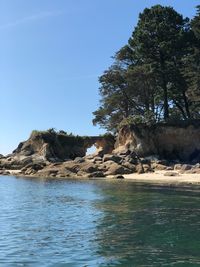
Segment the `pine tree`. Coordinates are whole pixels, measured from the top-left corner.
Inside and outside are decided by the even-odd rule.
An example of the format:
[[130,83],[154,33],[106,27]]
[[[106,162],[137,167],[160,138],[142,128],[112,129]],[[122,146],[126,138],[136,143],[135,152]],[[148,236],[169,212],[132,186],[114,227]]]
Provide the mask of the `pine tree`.
[[184,74],[187,80],[189,89],[188,91],[188,95],[193,104],[194,113],[199,115],[198,109],[199,111],[200,97],[200,6],[197,6],[197,14],[194,18],[191,23],[191,32],[190,41],[189,52],[187,56],[184,60],[185,65]]
[[94,112],[94,118],[93,123],[115,131],[122,121],[133,122],[143,122],[148,123],[171,119],[185,120],[199,117],[199,104],[192,100],[192,95],[195,96],[195,101],[200,91],[200,12],[200,5],[197,9],[197,15],[192,21],[191,26],[189,19],[185,19],[171,7],[164,7],[160,5],[156,5],[151,8],[146,8],[139,16],[139,21],[130,38],[127,45],[121,48],[116,54],[114,58],[114,63],[99,79],[101,85],[100,90],[100,108]]

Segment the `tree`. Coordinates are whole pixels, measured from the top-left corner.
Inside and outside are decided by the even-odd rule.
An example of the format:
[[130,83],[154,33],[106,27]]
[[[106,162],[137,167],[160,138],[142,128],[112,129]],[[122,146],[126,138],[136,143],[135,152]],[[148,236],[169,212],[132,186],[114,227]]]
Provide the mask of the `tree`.
[[187,55],[184,60],[185,66],[184,74],[187,80],[189,89],[188,94],[188,95],[190,99],[194,104],[194,105],[198,107],[200,102],[200,6],[197,6],[197,14],[194,18],[191,23],[191,27],[190,46],[189,51]]
[[192,21],[191,26],[192,24],[192,29],[197,39],[200,41],[200,5],[198,5],[197,8],[197,14],[193,20]]
[[[99,109],[93,113],[95,117],[93,123],[98,124],[110,130],[115,130],[122,120],[133,121],[139,118],[139,122],[156,122],[176,118],[174,119],[184,120],[198,117],[198,110],[189,97],[194,90],[191,86],[191,80],[192,75],[196,74],[195,88],[199,88],[199,65],[198,61],[199,57],[195,59],[192,51],[198,51],[197,55],[199,56],[199,6],[197,15],[192,22],[192,30],[188,18],[185,19],[171,7],[164,7],[160,5],[156,5],[151,8],[146,8],[139,16],[139,21],[130,38],[127,45],[121,48],[116,54],[114,58],[114,64],[101,76],[99,80],[101,84],[100,91],[101,100]],[[186,66],[188,61],[195,63],[195,70],[189,68],[186,72]],[[195,45],[195,49],[191,48]]]
[[159,116],[159,109],[156,110],[156,106],[160,103],[156,99],[155,91],[156,83],[153,78],[151,73],[147,66],[131,66],[131,68],[124,68],[117,63],[109,68],[109,70],[104,72],[104,73],[99,80],[101,84],[100,91],[101,99],[100,104],[100,108],[92,114],[95,116],[93,123],[94,125],[98,124],[104,127],[108,130],[112,130],[116,131],[119,125],[122,121],[130,118],[135,119],[142,121],[146,121],[147,119],[156,120]]
[[120,66],[115,64],[108,69],[110,70],[105,71],[103,75],[99,79],[101,84],[100,91],[101,99],[100,103],[101,105],[99,109],[93,113],[95,117],[93,121],[94,124],[99,124],[105,127],[109,130],[113,130],[117,128],[117,126],[123,119],[128,117],[131,113],[131,104],[130,92],[126,78],[126,70],[122,69]]
[[157,80],[157,82],[162,89],[163,97],[162,95],[163,100],[164,116],[165,120],[169,118],[169,101],[170,103],[168,88],[169,82],[173,83],[171,72],[175,67],[176,62],[181,58],[183,52],[183,48],[184,28],[187,21],[183,19],[182,15],[178,14],[173,8],[169,7],[164,7],[157,5],[149,9],[147,7],[139,16],[139,20],[138,24],[129,41],[129,45],[134,55],[136,61],[140,64],[150,64],[153,70]]

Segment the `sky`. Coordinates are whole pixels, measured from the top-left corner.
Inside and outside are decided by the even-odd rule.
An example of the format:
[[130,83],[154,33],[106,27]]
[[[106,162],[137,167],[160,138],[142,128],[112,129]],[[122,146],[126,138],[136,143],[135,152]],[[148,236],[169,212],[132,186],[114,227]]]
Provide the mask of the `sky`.
[[32,130],[43,130],[51,128],[61,129],[81,135],[98,135],[106,131],[92,125],[93,112],[98,108],[100,98],[98,91],[99,87],[98,78],[112,63],[112,56],[126,43],[138,21],[138,15],[146,7],[150,7],[157,4],[173,6],[177,11],[190,18],[195,15],[195,5],[200,4],[198,0],[168,0],[162,1],[144,0],[43,0],[0,0],[0,112],[1,116],[0,145],[0,153],[7,154],[17,147],[18,143],[28,138]]

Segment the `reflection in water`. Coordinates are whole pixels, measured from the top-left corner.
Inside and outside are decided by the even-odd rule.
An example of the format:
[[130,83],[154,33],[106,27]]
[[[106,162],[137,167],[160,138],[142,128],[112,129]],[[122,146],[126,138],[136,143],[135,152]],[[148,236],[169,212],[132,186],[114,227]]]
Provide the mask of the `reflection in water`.
[[131,182],[119,181],[86,181],[17,179],[13,177],[0,177],[0,266],[68,266],[72,267],[97,266],[200,266],[200,199],[198,193],[192,193],[153,189],[136,186]]
[[114,266],[165,266],[165,264],[172,264],[169,266],[200,266],[200,199],[198,195],[184,192],[178,192],[174,191],[146,189],[138,187],[131,183],[106,185],[102,191],[104,197],[96,205],[104,214],[97,227],[96,239],[99,244],[99,249],[98,253]]

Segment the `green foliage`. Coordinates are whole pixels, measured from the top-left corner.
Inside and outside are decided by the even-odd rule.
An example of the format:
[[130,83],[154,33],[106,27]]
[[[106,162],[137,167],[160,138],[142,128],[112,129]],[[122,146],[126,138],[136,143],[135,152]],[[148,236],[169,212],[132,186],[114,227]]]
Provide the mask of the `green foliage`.
[[151,113],[145,113],[144,116],[138,115],[128,117],[123,119],[118,126],[118,129],[122,128],[124,126],[132,125],[132,124],[136,125],[139,124],[154,125],[156,122],[154,118],[154,114],[150,112]]
[[77,146],[81,146],[83,145],[85,140],[90,137],[84,137],[76,135],[75,135],[72,133],[67,133],[67,132],[62,130],[58,131],[55,130],[55,128],[50,128],[50,129],[43,131],[33,130],[31,134],[31,138],[41,138],[45,140],[45,141],[55,145],[55,143],[58,148],[60,145],[60,149],[63,149],[63,147],[70,146],[70,147]]
[[198,5],[197,8],[197,13],[195,17],[194,18],[191,23],[192,27],[192,31],[194,32],[195,36],[199,41],[200,39],[200,5]]
[[192,108],[195,115],[199,116],[200,96],[200,6],[198,6],[197,9],[197,14],[194,18],[191,23],[192,28],[191,29],[191,37],[193,40],[189,49],[189,53],[187,55],[184,59],[184,63],[185,67],[184,71],[184,75],[188,84],[189,89],[188,96],[193,104]]
[[37,130],[33,130],[31,134],[31,136],[36,135],[53,135],[69,137],[79,138],[79,136],[77,135],[72,134],[74,133],[67,133],[67,132],[62,130],[56,131],[56,129],[54,128],[49,128],[51,129],[41,131]]
[[[93,123],[105,128],[110,131],[117,131],[118,127],[124,124],[135,123],[153,123],[173,119],[186,120],[192,118],[198,118],[199,114],[199,109],[197,104],[191,99],[190,95],[194,94],[196,96],[199,91],[200,86],[200,54],[199,50],[200,46],[200,5],[197,9],[197,15],[193,20],[190,27],[189,19],[185,19],[171,7],[164,7],[160,5],[156,5],[151,8],[146,8],[139,16],[139,20],[137,26],[127,44],[118,51],[114,57],[115,62],[99,79],[101,85],[100,90],[100,108],[93,113],[94,117]],[[189,68],[185,67],[189,64]]]

